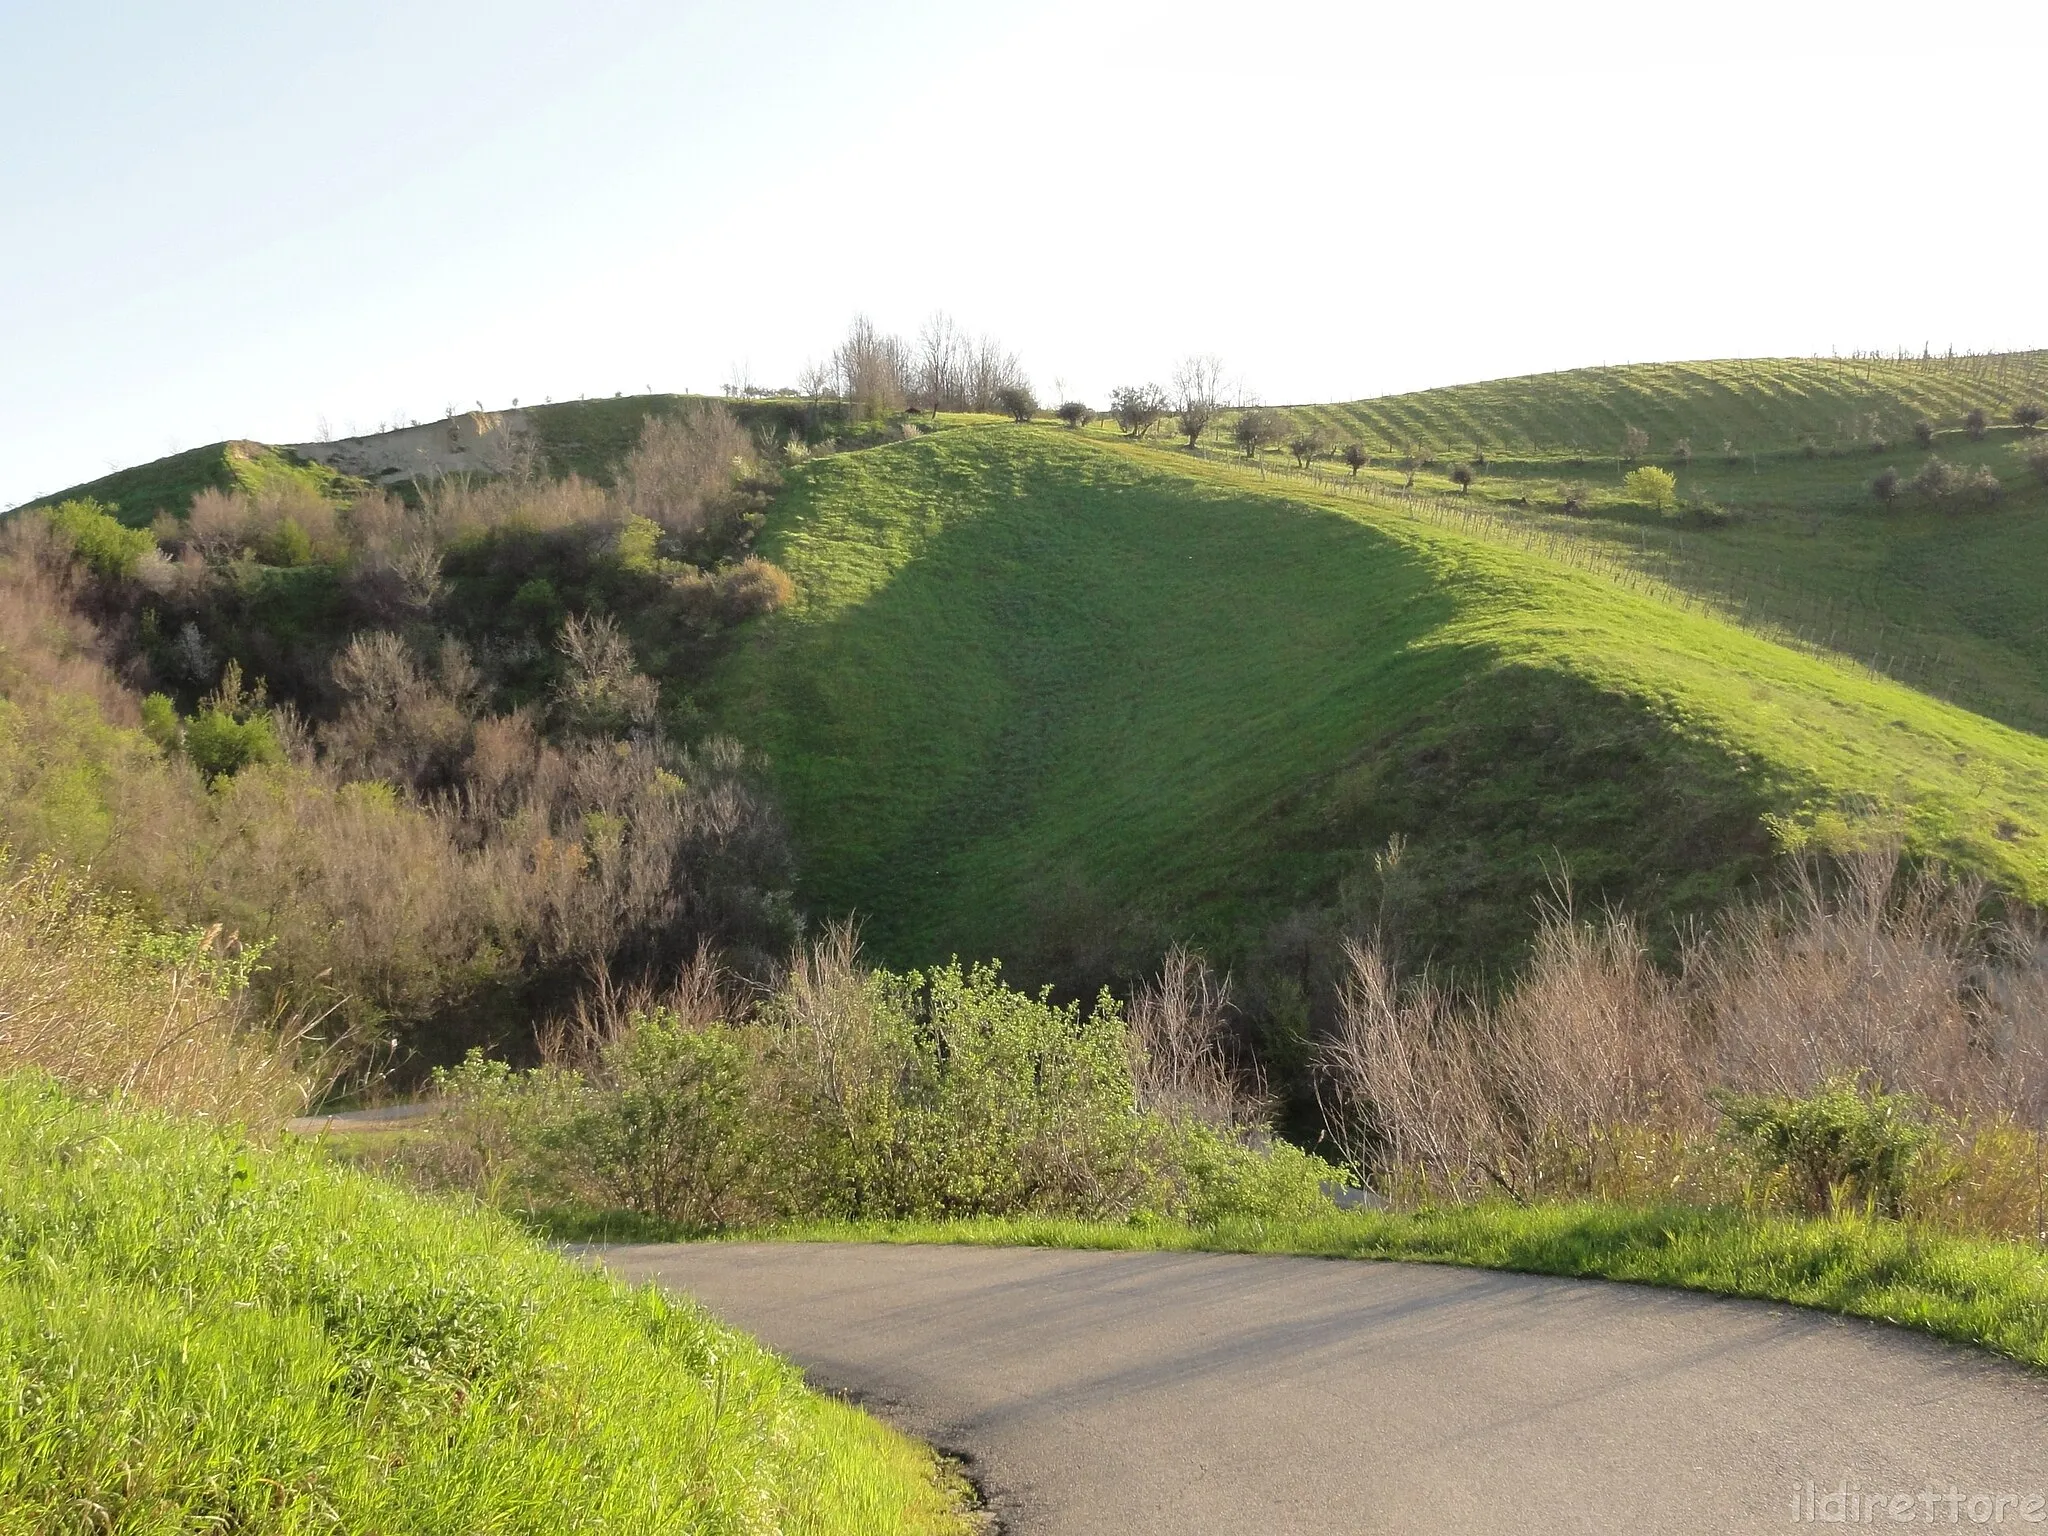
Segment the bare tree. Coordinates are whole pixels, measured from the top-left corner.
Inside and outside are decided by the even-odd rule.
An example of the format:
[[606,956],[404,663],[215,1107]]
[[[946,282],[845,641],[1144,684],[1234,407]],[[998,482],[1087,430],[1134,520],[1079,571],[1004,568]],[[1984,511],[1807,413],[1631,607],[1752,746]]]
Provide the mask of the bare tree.
[[1647,432],[1631,424],[1624,427],[1620,455],[1621,461],[1632,463],[1638,460],[1649,450],[1649,438]]
[[911,380],[907,351],[900,338],[882,333],[866,315],[859,315],[851,322],[846,338],[834,352],[832,364],[841,397],[860,405],[870,417],[877,417],[902,408],[908,397]]
[[1214,421],[1220,405],[1223,364],[1215,355],[1191,355],[1182,361],[1175,373],[1173,395],[1178,428],[1192,450]]

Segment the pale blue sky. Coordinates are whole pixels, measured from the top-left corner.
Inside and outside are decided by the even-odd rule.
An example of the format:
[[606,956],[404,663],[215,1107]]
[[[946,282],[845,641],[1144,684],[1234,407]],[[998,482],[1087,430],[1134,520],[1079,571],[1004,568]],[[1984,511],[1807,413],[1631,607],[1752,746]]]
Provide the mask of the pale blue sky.
[[2039,99],[2047,53],[2039,6],[1834,5],[1027,5],[352,4],[39,5],[0,3],[0,505],[228,435],[286,442],[469,406],[657,388],[714,389],[742,365],[761,383],[791,382],[859,310],[908,332],[935,308],[1018,349],[1038,385],[1100,400],[1119,381],[1165,377],[1182,353],[1212,350],[1267,401],[1326,399],[1603,361],[1897,345],[2044,345]]

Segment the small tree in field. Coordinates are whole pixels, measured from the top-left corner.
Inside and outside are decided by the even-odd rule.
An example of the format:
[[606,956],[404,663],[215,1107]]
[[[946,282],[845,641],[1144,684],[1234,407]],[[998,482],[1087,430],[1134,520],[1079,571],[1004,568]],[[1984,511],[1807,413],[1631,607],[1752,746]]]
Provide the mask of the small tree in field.
[[2015,408],[2012,413],[2013,421],[2024,430],[2030,432],[2036,430],[2045,417],[2048,417],[2048,410],[2036,403],[2023,403]]
[[1633,463],[1641,459],[1650,447],[1647,431],[1631,425],[1625,427],[1621,445],[1620,456],[1624,463]]
[[1981,409],[1973,409],[1965,417],[1965,430],[1972,441],[1980,441],[1985,437],[1989,423],[1987,413]]
[[1274,412],[1258,407],[1251,407],[1241,412],[1232,429],[1233,440],[1248,458],[1255,458],[1267,448],[1281,440],[1284,428],[1280,418]]
[[1675,467],[1683,468],[1692,464],[1693,452],[1689,438],[1681,438],[1674,444],[1671,455],[1671,460]]
[[1871,493],[1888,511],[1902,494],[1903,486],[1897,469],[1888,466],[1879,472],[1870,485]]
[[1020,423],[1030,422],[1037,413],[1037,402],[1031,390],[1020,384],[1002,386],[995,393],[995,402],[999,410],[1011,417],[1013,421]]
[[1112,391],[1111,402],[1112,412],[1122,433],[1135,439],[1144,439],[1165,414],[1167,404],[1164,392],[1156,384],[1143,386],[1125,386]]
[[1624,488],[1631,499],[1661,513],[1668,511],[1676,502],[1676,478],[1668,471],[1655,466],[1641,466],[1629,472],[1624,479]]
[[1071,430],[1077,430],[1093,419],[1093,412],[1085,403],[1074,400],[1066,400],[1059,405],[1056,413],[1059,419]]
[[1319,427],[1309,427],[1297,433],[1289,442],[1289,449],[1299,466],[1306,469],[1327,451],[1326,438]]
[[1912,432],[1916,442],[1923,450],[1931,450],[1934,444],[1935,428],[1931,422],[1923,418],[1915,421],[1912,427]]
[[1461,494],[1467,493],[1476,476],[1474,470],[1468,465],[1461,464],[1453,467],[1449,473],[1450,480],[1458,486]]
[[1371,461],[1364,445],[1359,442],[1353,442],[1346,445],[1341,452],[1342,461],[1349,467],[1352,477],[1356,478],[1360,470]]
[[2025,456],[2028,467],[2043,484],[2048,484],[2048,448],[2035,448]]

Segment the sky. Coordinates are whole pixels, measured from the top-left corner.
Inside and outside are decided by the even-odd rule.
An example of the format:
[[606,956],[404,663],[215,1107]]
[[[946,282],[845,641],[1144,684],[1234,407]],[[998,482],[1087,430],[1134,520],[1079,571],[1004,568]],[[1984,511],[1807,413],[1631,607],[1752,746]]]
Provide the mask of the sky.
[[0,507],[223,437],[290,443],[521,400],[794,382],[859,312],[908,335],[937,310],[1017,351],[1040,393],[1103,402],[1116,384],[1167,379],[1185,354],[1215,353],[1243,389],[1270,403],[1338,399],[1588,364],[1716,356],[2046,346],[2041,96],[2048,31],[2040,5],[1758,4],[1235,4],[643,3],[114,3],[0,0]]

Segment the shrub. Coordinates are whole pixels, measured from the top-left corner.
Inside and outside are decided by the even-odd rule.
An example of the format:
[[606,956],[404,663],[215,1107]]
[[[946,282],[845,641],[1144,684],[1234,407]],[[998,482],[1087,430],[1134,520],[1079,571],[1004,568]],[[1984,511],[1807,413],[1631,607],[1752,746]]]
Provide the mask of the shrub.
[[1469,466],[1460,464],[1453,467],[1449,474],[1450,480],[1459,487],[1461,494],[1468,492],[1475,478],[1474,472]]
[[1327,1163],[1288,1148],[1255,1146],[1260,1100],[1238,1086],[1218,1043],[1226,992],[1184,953],[1172,957],[1158,987],[1141,992],[1136,1027],[1106,994],[1089,1010],[1008,989],[991,965],[898,975],[861,968],[849,929],[838,928],[798,953],[780,990],[736,1018],[697,975],[674,1006],[634,1006],[614,1026],[585,1030],[581,1066],[517,1073],[477,1058],[439,1079],[461,1176],[475,1184],[647,1214],[701,1229],[781,1218],[881,1219],[1042,1213],[1094,1218],[1302,1213],[1326,1208],[1319,1185],[1339,1176]]
[[1031,390],[1021,384],[1009,384],[997,389],[994,394],[994,403],[999,411],[1019,423],[1029,422],[1036,414],[1039,406]]
[[263,563],[282,568],[295,568],[313,563],[314,553],[311,538],[303,527],[294,519],[285,517],[269,530],[258,543],[257,556]]
[[1082,402],[1074,400],[1061,402],[1057,409],[1056,415],[1069,429],[1078,430],[1092,421],[1094,414],[1091,408]]
[[1891,507],[1902,493],[1903,488],[1901,478],[1894,467],[1886,467],[1870,482],[1870,491],[1874,498],[1887,508]]
[[1811,1214],[1832,1213],[1853,1202],[1871,1202],[1886,1216],[1899,1214],[1911,1168],[1930,1139],[1925,1106],[1909,1095],[1885,1093],[1842,1077],[1804,1098],[1717,1093],[1714,1100],[1727,1130],[1747,1144],[1763,1172],[1788,1177],[1800,1206]]
[[240,713],[215,705],[204,708],[184,726],[182,748],[194,766],[209,780],[233,775],[254,764],[273,764],[282,760],[282,750],[267,715],[259,711]]
[[1820,455],[1820,449],[1817,439],[1809,435],[1802,439],[1801,448],[1802,456],[1809,460],[1817,459]]
[[1354,480],[1361,469],[1370,463],[1370,457],[1364,445],[1359,442],[1353,442],[1346,445],[1341,451],[1340,457],[1350,470]]
[[1679,469],[1691,465],[1693,452],[1689,438],[1680,438],[1674,445],[1671,455],[1672,464]]
[[1649,449],[1650,441],[1647,432],[1633,425],[1625,425],[1619,455],[1623,463],[1632,463],[1640,459]]
[[1965,430],[1971,441],[1980,441],[1985,437],[1988,430],[1989,420],[1987,413],[1982,408],[1976,408],[1967,413],[1964,419]]
[[2026,455],[2026,463],[2035,475],[2044,485],[2048,485],[2048,449],[2035,449]]
[[1660,513],[1670,510],[1676,504],[1676,480],[1670,472],[1658,467],[1645,465],[1632,470],[1624,477],[1624,488],[1631,499]]
[[2036,403],[2029,402],[2018,405],[2012,412],[2012,420],[2024,430],[2030,432],[2036,430],[2044,418],[2048,418],[2048,409]]
[[1740,450],[1733,444],[1732,440],[1724,440],[1722,447],[1723,463],[1731,468],[1739,464],[1741,456]]
[[156,551],[156,542],[148,531],[124,527],[112,514],[112,509],[90,499],[64,501],[48,514],[49,524],[93,573],[109,581],[132,577],[142,560]]
[[1569,515],[1578,515],[1586,511],[1591,501],[1590,489],[1583,481],[1560,484],[1558,492],[1562,510]]
[[1935,436],[1935,428],[1931,422],[1923,418],[1915,420],[1911,429],[1916,442],[1924,451],[1933,448]]

